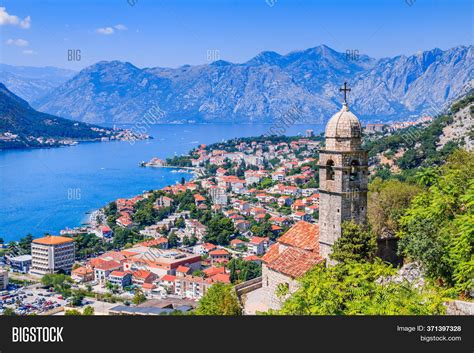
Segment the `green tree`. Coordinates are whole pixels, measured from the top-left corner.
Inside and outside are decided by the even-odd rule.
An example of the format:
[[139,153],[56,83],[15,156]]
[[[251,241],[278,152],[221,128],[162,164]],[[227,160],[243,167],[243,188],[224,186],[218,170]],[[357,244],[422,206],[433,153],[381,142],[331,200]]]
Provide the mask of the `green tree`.
[[231,285],[221,283],[213,284],[206,293],[200,300],[197,308],[195,312],[198,315],[241,315],[242,313],[241,307],[234,289]]
[[416,196],[400,221],[401,226],[399,246],[399,253],[410,260],[419,261],[423,266],[428,276],[433,279],[442,281],[445,285],[451,288],[453,294],[468,296],[474,276],[474,181],[474,152],[468,152],[459,150],[454,153],[441,168],[437,177],[426,190]]
[[168,245],[170,248],[174,248],[178,246],[179,242],[179,238],[178,237],[175,233],[174,230],[168,237]]
[[318,265],[304,276],[300,281],[300,287],[283,305],[281,310],[277,313],[287,315],[434,315],[444,313],[443,297],[432,287],[415,288],[407,283],[395,283],[391,281],[384,283],[379,282],[381,278],[387,278],[395,273],[395,269],[379,261],[371,262],[354,262],[342,263],[326,268],[324,264]]
[[380,178],[376,178],[369,184],[368,207],[368,220],[372,231],[379,237],[388,237],[395,236],[399,230],[399,220],[409,206],[412,199],[420,192],[420,188],[415,185],[395,180],[382,181]]
[[90,316],[94,315],[95,311],[93,307],[89,306],[86,306],[83,311],[83,315],[87,315]]
[[133,299],[133,303],[137,305],[142,303],[146,301],[146,297],[142,290],[138,288],[135,291],[135,293]]
[[6,316],[16,316],[16,314],[14,310],[14,309],[7,307],[6,307],[3,312],[3,315]]
[[72,309],[70,310],[66,310],[65,312],[65,316],[81,316],[81,313],[76,309]]
[[339,262],[360,261],[366,261],[371,260],[374,258],[376,250],[376,238],[370,230],[366,226],[357,224],[352,221],[342,223],[342,235],[334,244],[330,257],[331,259]]
[[59,292],[60,293],[64,296],[69,296],[70,294],[70,289],[72,281],[71,277],[64,274],[47,274],[42,277],[41,282],[44,286],[51,287],[53,287],[55,291]]

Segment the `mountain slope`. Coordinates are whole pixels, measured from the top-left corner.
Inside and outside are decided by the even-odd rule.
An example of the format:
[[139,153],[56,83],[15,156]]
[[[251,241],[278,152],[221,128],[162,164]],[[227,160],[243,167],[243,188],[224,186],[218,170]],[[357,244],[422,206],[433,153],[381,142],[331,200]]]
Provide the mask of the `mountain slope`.
[[224,61],[217,61],[208,65],[184,66],[177,68],[138,68],[129,63],[115,61],[98,63],[83,70],[70,80],[35,102],[40,110],[88,122],[111,122],[128,123],[138,120],[155,104],[165,113],[163,121],[186,120],[209,122],[222,122],[227,121],[264,122],[276,119],[297,108],[302,112],[296,121],[322,123],[340,106],[341,96],[338,89],[345,80],[354,88],[349,97],[352,109],[363,119],[385,120],[402,115],[419,114],[436,114],[473,83],[472,72],[474,64],[474,47],[458,47],[444,51],[436,49],[407,57],[401,56],[376,60],[363,55],[356,60],[348,60],[344,54],[323,45],[316,47],[283,55],[273,52],[263,52],[245,63],[235,64]]
[[76,74],[76,71],[69,70],[52,67],[41,67],[13,66],[4,64],[0,64],[0,82],[4,83],[9,89],[13,93],[23,98],[29,102],[31,102],[43,96],[48,92],[65,82]]
[[2,84],[0,84],[0,149],[51,146],[69,144],[75,141],[92,141],[104,139],[108,139],[116,135],[115,131],[108,129],[75,121],[72,121],[36,111],[24,100],[15,95],[11,92]]

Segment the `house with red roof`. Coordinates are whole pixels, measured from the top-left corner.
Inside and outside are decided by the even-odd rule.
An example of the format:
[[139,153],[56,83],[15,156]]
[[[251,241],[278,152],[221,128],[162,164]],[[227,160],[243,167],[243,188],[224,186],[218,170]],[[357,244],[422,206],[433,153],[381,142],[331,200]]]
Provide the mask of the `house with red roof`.
[[119,288],[123,288],[131,285],[132,283],[132,277],[130,272],[128,271],[123,271],[115,270],[110,273],[108,278],[107,280],[110,284],[118,286]]
[[88,282],[94,280],[94,270],[91,268],[85,266],[81,266],[71,271],[71,278],[75,281],[81,283]]
[[223,249],[216,249],[209,252],[209,255],[213,264],[217,262],[218,263],[220,263],[225,262],[229,260],[231,256],[229,252],[227,250]]
[[246,246],[246,242],[245,242],[240,239],[234,239],[230,241],[230,246],[235,249],[238,249]]
[[111,228],[106,225],[100,225],[98,229],[98,236],[106,238],[109,238],[113,236],[113,232],[112,232]]
[[110,273],[116,270],[122,270],[122,265],[120,262],[113,260],[104,260],[106,261],[102,261],[94,267],[94,280],[100,283],[104,283],[108,280]]
[[153,272],[145,270],[137,270],[132,273],[132,283],[136,285],[141,285],[144,283],[149,283],[153,282],[156,278],[157,276]]
[[196,206],[200,206],[202,204],[206,201],[206,198],[199,194],[195,194],[194,196],[195,204]]
[[255,236],[251,238],[250,239],[249,243],[247,243],[248,254],[259,255],[260,255],[264,254],[268,246],[269,242],[269,238],[267,237],[257,237]]
[[183,265],[181,265],[176,268],[176,275],[177,277],[181,277],[187,275],[191,273],[191,268],[188,267]]

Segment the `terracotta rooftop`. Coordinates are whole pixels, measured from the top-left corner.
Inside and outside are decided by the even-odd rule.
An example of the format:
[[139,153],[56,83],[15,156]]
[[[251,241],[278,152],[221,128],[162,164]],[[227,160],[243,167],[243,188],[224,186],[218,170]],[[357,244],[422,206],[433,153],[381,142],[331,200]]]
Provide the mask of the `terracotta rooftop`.
[[284,234],[278,239],[279,243],[291,246],[302,249],[309,250],[315,252],[319,254],[319,227],[317,224],[313,224],[303,221],[299,221],[293,226]]
[[267,263],[267,267],[273,270],[294,278],[302,276],[314,266],[322,261],[322,257],[310,251],[303,250],[298,248],[289,247],[280,254],[272,261]]
[[49,235],[51,236],[41,237],[43,238],[34,239],[33,242],[34,243],[45,245],[56,245],[63,244],[75,241],[72,238],[59,236],[55,236]]

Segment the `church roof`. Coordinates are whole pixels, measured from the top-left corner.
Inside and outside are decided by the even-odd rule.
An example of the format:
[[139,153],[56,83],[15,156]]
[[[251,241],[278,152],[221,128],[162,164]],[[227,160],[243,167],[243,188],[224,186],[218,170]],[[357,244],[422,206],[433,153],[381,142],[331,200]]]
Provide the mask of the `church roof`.
[[312,224],[304,221],[300,221],[291,228],[272,245],[264,256],[261,258],[268,268],[294,278],[302,276],[315,265],[323,260],[319,253],[319,226],[316,224]]
[[310,223],[303,221],[299,221],[284,234],[278,240],[279,243],[290,246],[319,253],[319,225]]
[[348,105],[344,102],[342,109],[331,117],[326,126],[325,137],[328,138],[360,138],[362,134],[362,130],[361,125],[358,119],[349,109]]
[[310,270],[314,266],[322,261],[322,257],[314,252],[304,250],[298,248],[290,247],[286,249],[280,254],[272,261],[267,263],[268,268],[294,278],[300,277]]

